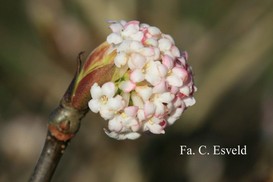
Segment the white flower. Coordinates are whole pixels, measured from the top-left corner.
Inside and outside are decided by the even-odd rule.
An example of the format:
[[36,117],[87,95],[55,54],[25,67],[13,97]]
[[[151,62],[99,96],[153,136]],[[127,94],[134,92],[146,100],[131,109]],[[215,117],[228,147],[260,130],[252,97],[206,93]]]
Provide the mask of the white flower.
[[174,95],[169,92],[164,92],[166,93],[159,94],[155,94],[152,100],[153,100],[153,105],[154,103],[156,110],[155,108],[155,113],[153,114],[157,117],[162,117],[167,114],[168,114],[168,112],[167,105],[171,103],[173,100],[174,99]]
[[144,106],[144,104],[143,100],[136,92],[132,92],[131,95],[132,102],[134,106],[136,106],[140,108],[143,108]]
[[164,55],[160,58],[162,58],[162,64],[166,66],[168,69],[168,70],[172,69],[174,65],[174,61],[173,58],[168,55]]
[[115,65],[118,67],[124,66],[127,62],[128,58],[127,54],[123,52],[119,52],[115,58],[114,61]]
[[105,83],[103,87],[101,88],[96,82],[91,88],[91,95],[92,99],[89,103],[89,106],[92,111],[96,113],[100,111],[101,108],[107,105],[108,101],[108,99],[113,97],[115,93],[115,86],[113,83],[109,82],[110,83]]
[[176,108],[167,119],[168,124],[172,125],[177,119],[179,119],[182,114],[184,110],[183,108]]
[[152,26],[149,26],[151,27],[148,27],[148,32],[153,36],[159,36],[161,33],[160,29],[156,27]]
[[177,66],[173,68],[172,69],[170,73],[168,77],[167,75],[167,79],[166,79],[168,83],[172,86],[179,87],[183,86],[184,83],[188,76],[188,74],[187,70],[186,70],[182,67],[177,67]]
[[140,124],[136,118],[138,107],[134,106],[129,106],[124,109],[124,113],[123,111],[120,115],[116,115],[113,119],[110,120],[108,125],[109,129],[109,130],[119,132],[125,132],[132,131],[134,132],[139,130],[140,126]]
[[142,55],[138,53],[132,53],[128,62],[128,65],[131,70],[140,69],[142,69],[146,63],[146,58]]
[[100,112],[100,115],[105,119],[109,119],[113,117],[115,112],[119,111],[119,110],[123,109],[125,103],[122,98],[122,97],[118,95],[115,97],[114,98],[115,92],[115,87],[114,83],[110,82],[106,82],[101,88],[96,82],[91,88],[91,95],[92,99],[88,103],[90,110],[96,113]]
[[114,134],[114,137],[115,139],[117,136],[122,137],[118,135],[117,135],[118,133],[122,133],[123,137],[126,136],[126,137],[133,136],[128,134],[133,133],[135,133],[139,130],[141,126],[139,121],[138,121],[136,117],[138,109],[138,107],[134,106],[129,106],[124,109],[124,113],[123,111],[120,115],[116,115],[113,119],[110,120],[108,124],[108,129],[112,132],[112,136]]
[[183,100],[185,104],[187,108],[188,107],[189,107],[195,104],[196,102],[194,98],[192,97],[188,97],[184,99]]
[[143,108],[144,112],[144,118],[149,118],[153,116],[156,110],[156,106],[151,102],[150,101],[146,101],[144,105],[144,110]]
[[110,132],[106,130],[105,128],[104,131],[109,137],[119,140],[123,140],[127,139],[134,140],[140,137],[140,134],[136,132],[124,133],[112,132],[114,131]]
[[145,78],[148,82],[154,86],[160,83],[162,80],[167,74],[168,70],[163,64],[158,61],[150,61],[147,66],[145,73]]
[[131,81],[133,81],[135,83],[142,82],[145,78],[142,70],[140,69],[136,69],[131,72],[130,77]]
[[166,126],[166,121],[162,119],[154,117],[153,117],[147,121],[144,125],[144,127],[143,125],[144,131],[150,130],[149,131],[155,134],[163,134],[165,133],[164,129]]
[[149,100],[150,96],[151,98],[152,92],[152,88],[146,85],[142,86],[137,86],[135,90],[136,90],[137,93],[144,101]]
[[159,40],[159,47],[160,51],[167,51],[171,49],[172,44],[170,40],[165,38],[163,38]]
[[123,39],[122,38],[118,33],[111,33],[107,38],[107,42],[115,44],[117,44],[121,43]]
[[120,33],[123,29],[123,25],[122,24],[118,22],[115,22],[113,23],[109,26],[110,28],[113,32],[114,33]]
[[122,81],[119,86],[120,89],[127,93],[133,91],[131,90],[135,89],[135,85],[136,87],[135,83],[131,82],[133,81],[128,80],[126,81]]
[[121,33],[122,35],[126,37],[128,36],[128,37],[137,33],[138,33],[139,29],[139,22],[137,21],[131,21],[127,23],[124,27],[124,29]]

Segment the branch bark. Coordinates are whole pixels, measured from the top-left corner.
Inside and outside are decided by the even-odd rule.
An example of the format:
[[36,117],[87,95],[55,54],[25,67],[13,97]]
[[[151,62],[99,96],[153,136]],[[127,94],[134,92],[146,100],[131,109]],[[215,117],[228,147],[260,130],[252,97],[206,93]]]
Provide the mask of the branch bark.
[[49,182],[51,179],[62,156],[69,142],[76,134],[80,127],[80,122],[88,110],[82,110],[80,111],[75,109],[68,103],[63,99],[60,104],[52,113],[49,119],[48,132],[45,141],[43,149],[35,168],[30,178],[29,182]]
[[31,177],[29,181],[30,182],[48,182],[50,181],[63,154],[66,148],[69,141],[60,141],[53,136],[52,136],[50,132],[48,131],[43,149],[39,159]]
[[[79,129],[81,120],[85,115],[88,111],[88,107],[86,102],[77,103],[78,108],[73,103],[73,99],[80,99],[77,97],[86,97],[86,94],[79,92],[78,94],[74,93],[77,88],[76,81],[82,69],[82,65],[81,58],[82,53],[80,53],[78,57],[77,64],[77,69],[74,77],[71,82],[62,99],[58,107],[51,113],[48,124],[48,131],[42,152],[31,176],[29,182],[49,182],[51,179],[62,156],[70,140],[75,136]],[[88,100],[87,98],[83,101]]]
[[[77,69],[75,75],[61,100],[59,106],[54,110],[50,116],[48,124],[48,132],[42,152],[31,177],[30,178],[29,182],[48,182],[50,181],[61,158],[70,140],[75,136],[79,129],[81,120],[88,111],[88,102],[91,96],[90,91],[91,86],[96,82],[102,84],[112,78],[114,72],[113,65],[114,65],[113,61],[107,64],[106,64],[104,60],[113,60],[116,53],[115,52],[108,55],[108,51],[111,47],[108,43],[103,43],[91,53],[83,67],[82,66],[81,55],[84,53],[79,53],[77,61]],[[98,63],[100,61],[99,68],[94,69],[93,65]]]

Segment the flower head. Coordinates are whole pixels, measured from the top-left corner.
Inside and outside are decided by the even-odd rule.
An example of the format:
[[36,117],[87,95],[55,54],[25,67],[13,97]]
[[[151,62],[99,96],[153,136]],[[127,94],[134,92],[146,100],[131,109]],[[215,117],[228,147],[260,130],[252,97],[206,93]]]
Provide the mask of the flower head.
[[105,131],[108,136],[121,140],[126,139],[135,139],[139,137],[141,132],[146,131],[156,134],[164,134],[166,125],[171,125],[181,116],[185,109],[195,104],[193,93],[197,90],[194,84],[191,68],[187,63],[188,58],[187,53],[180,53],[180,52],[171,36],[163,33],[156,27],[150,26],[147,24],[142,24],[137,21],[113,21],[109,23],[112,32],[107,38],[107,43],[111,48],[111,59],[113,59],[113,65],[118,73],[113,76],[109,81],[104,84],[94,83],[90,91],[92,99],[89,102],[89,107],[93,112],[98,113],[106,120],[109,120],[108,127]]

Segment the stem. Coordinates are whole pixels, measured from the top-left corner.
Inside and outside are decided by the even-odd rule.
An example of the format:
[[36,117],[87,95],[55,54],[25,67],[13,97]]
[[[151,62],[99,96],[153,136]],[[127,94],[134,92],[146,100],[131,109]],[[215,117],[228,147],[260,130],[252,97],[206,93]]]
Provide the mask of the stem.
[[38,161],[31,177],[29,181],[30,182],[49,182],[51,179],[60,160],[65,150],[68,143],[68,141],[60,141],[53,136],[48,132],[42,152]]
[[75,107],[72,102],[73,97],[74,98],[82,97],[86,96],[82,93],[77,95],[73,92],[76,88],[75,89],[75,84],[78,76],[81,70],[81,61],[80,57],[82,53],[80,53],[78,59],[78,63],[77,70],[73,79],[63,97],[59,105],[51,114],[49,120],[47,137],[46,137],[43,149],[35,168],[30,178],[29,182],[50,182],[51,179],[62,156],[70,140],[75,136],[79,129],[81,120],[88,111],[87,103],[83,102],[80,108]]
[[59,106],[52,113],[49,119],[48,132],[45,141],[43,149],[29,182],[49,182],[51,179],[62,156],[69,142],[76,134],[80,126],[80,122],[82,118],[86,113],[88,111],[80,111],[76,110],[69,106],[65,102],[61,102]]

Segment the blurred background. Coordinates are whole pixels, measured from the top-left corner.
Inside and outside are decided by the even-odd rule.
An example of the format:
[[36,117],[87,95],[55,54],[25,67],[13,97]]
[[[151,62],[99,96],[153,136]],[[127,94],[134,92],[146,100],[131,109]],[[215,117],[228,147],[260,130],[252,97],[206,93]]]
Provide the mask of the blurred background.
[[[165,135],[143,135],[140,139],[133,141],[116,141],[106,136],[102,129],[107,123],[97,115],[90,113],[83,119],[80,131],[70,144],[60,164],[52,181],[81,182],[224,182],[273,182],[273,176],[273,0],[217,0],[198,1],[170,0],[166,1],[146,0],[65,0],[61,1],[51,0],[20,0],[16,1],[1,1],[0,10],[0,182],[16,182],[27,181],[35,165],[42,148],[46,131],[48,115],[57,106],[73,75],[76,68],[76,59],[79,52],[85,51],[86,55],[102,42],[110,32],[106,20],[137,20],[159,27],[161,31],[172,35],[180,49],[187,50],[190,56],[189,63],[193,68],[198,89],[196,96],[197,104],[193,107],[189,108],[173,126],[168,127]],[[201,145],[212,146],[216,144],[226,147],[235,147],[239,145],[247,145],[247,156],[192,156],[180,155],[180,145],[186,145],[196,150]]]

